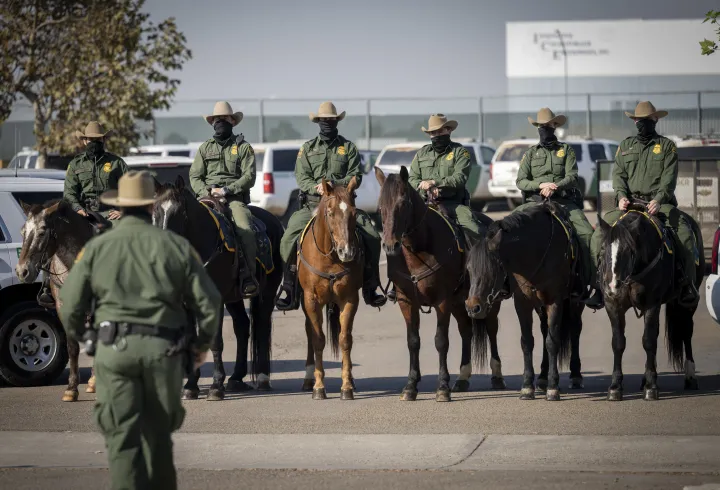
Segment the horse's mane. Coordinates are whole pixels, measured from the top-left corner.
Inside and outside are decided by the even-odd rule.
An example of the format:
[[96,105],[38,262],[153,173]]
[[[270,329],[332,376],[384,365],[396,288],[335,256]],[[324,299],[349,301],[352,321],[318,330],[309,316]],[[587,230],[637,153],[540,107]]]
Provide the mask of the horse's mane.
[[[467,264],[467,269],[475,273],[479,279],[480,290],[488,290],[487,286],[495,282],[495,278],[501,271],[501,265],[500,258],[497,252],[490,250],[488,244],[492,237],[488,234],[487,236],[481,238],[471,249],[468,255]],[[499,223],[497,221],[490,224],[491,228]],[[497,227],[495,227],[495,234],[497,231]]]
[[54,205],[59,203],[65,199],[63,198],[57,198],[46,201],[42,205],[38,204],[32,204],[29,208],[27,214],[37,214],[50,207]]
[[[647,222],[647,218],[639,213],[631,212],[626,215],[613,226],[610,227],[610,232],[604,234],[604,238],[605,250],[608,250],[609,245],[617,241],[621,250],[634,250],[637,255],[644,262],[648,261],[652,247],[642,246],[644,244],[651,243],[646,240],[648,234],[653,235],[657,235],[652,224]],[[651,216],[649,219],[654,221],[660,228],[663,225],[655,218]],[[643,231],[643,227],[649,228]]]

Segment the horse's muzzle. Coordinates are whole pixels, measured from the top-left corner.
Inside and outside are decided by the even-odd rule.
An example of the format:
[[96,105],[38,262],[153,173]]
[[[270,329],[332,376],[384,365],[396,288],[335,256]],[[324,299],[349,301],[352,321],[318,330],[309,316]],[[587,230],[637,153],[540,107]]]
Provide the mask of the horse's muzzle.
[[18,264],[15,269],[16,275],[21,283],[30,283],[34,282],[38,275],[38,271],[33,267],[28,264]]
[[394,256],[399,255],[399,254],[401,250],[401,245],[399,241],[396,241],[390,244],[385,243],[383,244],[383,248],[387,256]]
[[344,263],[350,262],[354,260],[357,254],[357,248],[347,245],[346,246],[338,248],[337,253],[340,260]]
[[485,319],[487,315],[487,311],[483,309],[479,303],[471,304],[469,299],[466,303],[466,310],[470,318],[475,319]]

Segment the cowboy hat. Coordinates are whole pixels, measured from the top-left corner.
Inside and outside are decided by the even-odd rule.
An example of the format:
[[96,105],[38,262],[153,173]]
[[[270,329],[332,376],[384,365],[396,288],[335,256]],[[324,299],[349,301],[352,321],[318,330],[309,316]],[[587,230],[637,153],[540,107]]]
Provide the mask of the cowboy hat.
[[650,101],[644,101],[637,104],[634,114],[626,111],[624,112],[627,117],[640,119],[647,118],[653,116],[660,118],[662,118],[668,115],[668,111],[658,111]]
[[140,171],[129,171],[120,178],[118,182],[118,190],[108,190],[100,196],[99,200],[103,203],[111,206],[122,207],[137,207],[149,205],[155,203],[155,183],[152,174],[145,170]]
[[213,114],[203,116],[206,121],[210,124],[212,124],[211,120],[215,117],[222,116],[231,116],[234,122],[233,127],[240,123],[243,118],[243,112],[233,112],[233,111],[229,103],[225,101],[219,101],[214,105]]
[[332,102],[327,101],[320,104],[317,114],[315,113],[310,113],[309,116],[310,120],[314,123],[318,122],[319,118],[337,118],[338,121],[342,121],[347,113],[344,111],[338,115],[337,110],[335,106]]
[[458,122],[454,120],[448,120],[444,114],[434,114],[429,117],[428,124],[428,128],[420,127],[423,132],[427,133],[438,130],[444,127],[448,127],[451,131],[456,129],[458,125]]
[[112,130],[104,131],[103,125],[96,121],[92,121],[87,124],[84,131],[75,131],[75,136],[78,138],[103,138],[112,132]]
[[552,125],[556,128],[564,125],[567,120],[566,116],[562,115],[556,115],[548,108],[541,108],[537,115],[537,120],[533,120],[531,117],[527,117],[530,124],[537,127],[541,125]]

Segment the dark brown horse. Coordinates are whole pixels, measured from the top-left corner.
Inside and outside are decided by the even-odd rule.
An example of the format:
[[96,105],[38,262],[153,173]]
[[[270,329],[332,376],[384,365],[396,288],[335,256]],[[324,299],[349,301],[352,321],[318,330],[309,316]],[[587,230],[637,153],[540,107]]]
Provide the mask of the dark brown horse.
[[[267,272],[260,264],[256,268],[256,277],[260,286],[261,293],[250,300],[250,319],[247,314],[243,300],[236,294],[237,288],[228,287],[228,283],[233,283],[233,273],[226,267],[232,267],[233,258],[231,253],[228,261],[223,260],[229,255],[223,251],[222,233],[208,208],[197,199],[191,189],[187,188],[183,178],[179,176],[173,184],[156,184],[156,193],[159,197],[154,206],[153,219],[154,225],[177,233],[186,238],[196,250],[205,264],[209,274],[223,295],[226,308],[232,318],[237,344],[236,360],[233,373],[225,386],[226,375],[222,358],[224,345],[221,324],[211,344],[214,364],[213,382],[208,392],[207,400],[223,400],[226,390],[231,393],[254,389],[242,380],[248,372],[248,346],[251,354],[252,378],[257,380],[257,390],[271,390],[270,384],[272,315],[274,308],[274,298],[282,277],[282,260],[278,249],[283,230],[282,224],[274,215],[263,209],[251,206],[251,213],[265,225],[272,249],[273,270]],[[182,396],[186,399],[196,399],[199,394],[198,382],[200,374],[198,369],[188,379]]]
[[539,390],[547,387],[546,400],[560,400],[558,365],[564,362],[572,344],[571,367],[571,388],[582,388],[579,352],[579,339],[582,326],[581,317],[584,304],[570,300],[573,271],[573,256],[578,247],[571,244],[569,226],[566,215],[561,207],[549,201],[520,212],[516,212],[490,225],[487,236],[472,248],[468,264],[471,280],[471,288],[466,304],[469,315],[479,318],[486,310],[496,307],[502,299],[503,285],[507,278],[514,289],[514,302],[521,328],[521,345],[524,357],[524,371],[521,399],[535,399],[533,359],[534,338],[532,333],[533,311],[537,312],[541,320],[541,329],[547,356],[544,351],[542,370],[538,382]]
[[[23,242],[19,259],[16,269],[16,275],[22,283],[31,283],[36,280],[40,272],[44,270],[50,277],[49,287],[56,304],[56,309],[59,309],[59,291],[73,264],[78,253],[94,233],[92,223],[74,211],[66,200],[53,200],[42,206],[22,204],[23,209],[27,215],[27,219],[21,231]],[[79,351],[79,342],[68,336],[66,340],[69,362],[69,376],[68,385],[61,400],[68,402],[77,401],[80,376],[78,363]],[[88,381],[86,393],[95,393],[95,378],[93,373]]]
[[339,347],[342,352],[342,375],[341,400],[354,400],[354,387],[351,358],[353,321],[359,305],[358,291],[362,284],[364,258],[361,252],[362,248],[356,233],[356,211],[353,194],[358,182],[353,176],[347,187],[334,187],[322,179],[323,194],[314,216],[299,247],[298,280],[304,296],[302,306],[306,319],[305,324],[308,341],[308,357],[306,363],[306,374],[313,368],[314,384],[306,377],[303,390],[313,390],[313,399],[319,400],[326,399],[325,376],[323,356],[326,340],[323,330],[323,309],[327,315],[327,328],[330,333],[332,352],[337,357]]
[[455,317],[462,340],[460,375],[454,387],[453,391],[467,391],[474,358],[482,364],[485,360],[486,341],[489,336],[491,344],[492,383],[494,388],[504,388],[500,359],[497,351],[498,305],[476,322],[471,321],[464,304],[469,288],[469,283],[465,270],[465,255],[442,214],[428,206],[417,191],[409,185],[407,168],[402,166],[399,174],[391,174],[386,177],[376,166],[375,173],[381,188],[379,206],[383,224],[383,245],[388,261],[388,276],[395,285],[398,302],[406,323],[410,366],[408,381],[402,392],[401,400],[412,401],[417,397],[417,385],[421,378],[419,362],[420,341],[419,328],[421,307],[435,307],[437,315],[435,345],[439,355],[439,374],[436,401],[446,402],[451,400],[447,362],[449,346],[448,330],[451,316]]

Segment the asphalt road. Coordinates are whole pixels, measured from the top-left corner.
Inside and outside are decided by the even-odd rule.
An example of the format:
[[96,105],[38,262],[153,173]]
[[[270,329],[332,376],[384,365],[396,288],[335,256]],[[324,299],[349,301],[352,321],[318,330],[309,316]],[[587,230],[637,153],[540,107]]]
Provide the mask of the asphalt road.
[[[672,488],[720,482],[720,327],[709,318],[703,299],[695,316],[694,348],[700,391],[684,392],[682,375],[673,373],[666,360],[663,333],[658,341],[660,401],[646,403],[638,390],[645,363],[641,322],[629,313],[624,361],[626,400],[619,403],[605,401],[612,366],[611,331],[605,310],[584,313],[580,352],[586,388],[578,391],[567,391],[567,373],[561,373],[562,401],[520,401],[522,358],[518,322],[510,299],[501,306],[499,348],[507,390],[491,391],[488,367],[472,375],[470,393],[454,394],[451,404],[434,401],[438,364],[434,341],[434,314],[421,316],[421,380],[417,402],[400,402],[399,394],[407,379],[408,361],[404,322],[397,306],[390,304],[378,311],[361,305],[354,325],[353,372],[358,390],[354,401],[339,400],[340,364],[326,348],[326,380],[328,401],[313,401],[309,393],[300,392],[305,370],[306,339],[301,311],[274,314],[272,392],[229,395],[223,403],[204,400],[212,365],[204,365],[201,400],[185,402],[187,416],[176,438],[176,456],[182,488],[293,488],[366,487],[471,488],[481,483],[488,488],[569,488],[584,485],[593,488]],[[107,488],[106,457],[92,418],[93,395],[85,394],[83,385],[78,403],[61,403],[64,379],[49,388],[0,388],[0,488]],[[233,367],[235,341],[229,319],[224,322],[225,364],[229,376]],[[460,340],[453,321],[449,359],[453,382],[460,368]],[[83,381],[87,381],[91,359],[81,356]],[[536,321],[536,370],[540,364],[539,329]]]

